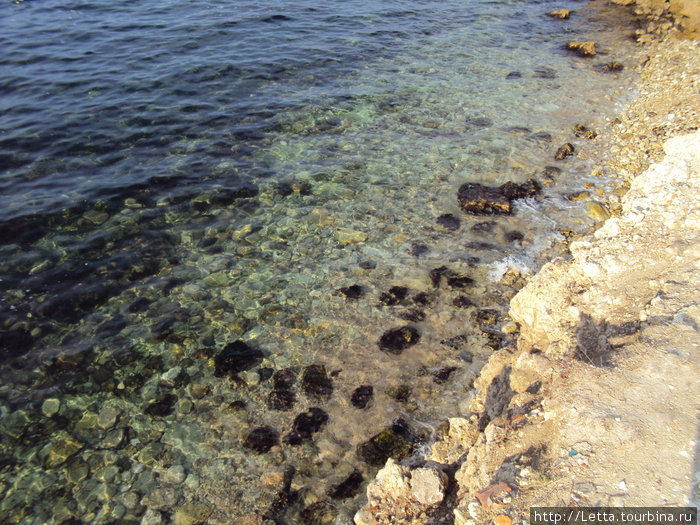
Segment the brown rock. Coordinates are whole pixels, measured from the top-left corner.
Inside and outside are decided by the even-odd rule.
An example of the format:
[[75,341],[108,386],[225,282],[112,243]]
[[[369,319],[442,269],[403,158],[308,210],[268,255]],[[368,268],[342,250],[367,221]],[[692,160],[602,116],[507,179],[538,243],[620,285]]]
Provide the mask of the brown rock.
[[591,140],[597,137],[597,133],[595,131],[587,129],[583,124],[578,124],[574,126],[574,132],[575,136],[580,137],[584,137]]
[[570,18],[570,10],[563,8],[562,9],[558,9],[547,13],[547,15],[551,17],[560,19],[565,20]]
[[467,213],[480,215],[507,214],[511,214],[511,200],[533,196],[538,192],[540,188],[538,183],[532,179],[530,179],[524,183],[520,184],[508,182],[498,187],[492,187],[486,186],[476,183],[468,183],[461,186],[458,191],[458,198],[460,206]]
[[555,160],[564,160],[565,158],[574,154],[575,149],[573,145],[569,143],[567,143],[559,147],[555,155]]
[[586,57],[596,56],[595,43],[591,41],[587,42],[570,42],[566,44],[565,49],[576,52],[581,56]]

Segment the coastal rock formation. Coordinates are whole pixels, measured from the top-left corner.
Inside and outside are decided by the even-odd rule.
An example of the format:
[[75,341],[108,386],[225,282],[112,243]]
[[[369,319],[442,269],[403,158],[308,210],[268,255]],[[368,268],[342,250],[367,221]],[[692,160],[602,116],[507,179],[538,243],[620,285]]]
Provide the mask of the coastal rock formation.
[[467,213],[478,215],[511,214],[511,200],[531,197],[539,192],[540,186],[533,178],[521,184],[509,182],[497,187],[490,187],[475,183],[465,183],[458,189],[458,199],[461,209]]
[[547,13],[547,15],[554,18],[561,19],[565,20],[570,18],[570,10],[563,8],[555,10],[554,10]]
[[576,52],[583,57],[591,57],[596,55],[595,43],[591,41],[583,42],[579,42],[573,41],[566,44],[565,49]]

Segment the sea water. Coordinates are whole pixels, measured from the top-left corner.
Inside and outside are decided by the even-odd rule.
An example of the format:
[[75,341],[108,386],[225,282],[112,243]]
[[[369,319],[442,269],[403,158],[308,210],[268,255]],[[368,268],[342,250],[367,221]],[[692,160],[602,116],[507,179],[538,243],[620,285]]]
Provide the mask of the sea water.
[[[603,199],[614,186],[613,179],[594,174],[593,141],[572,134],[575,123],[601,131],[616,104],[630,95],[632,32],[623,8],[600,11],[580,2],[511,0],[284,2],[56,1],[27,0],[0,6],[0,356],[0,492],[3,523],[161,523],[184,511],[210,523],[241,523],[259,516],[281,523],[350,523],[368,482],[387,456],[406,457],[428,446],[448,416],[467,416],[471,382],[490,354],[515,340],[507,318],[508,299],[547,256],[561,250],[564,234],[592,228],[585,203]],[[535,197],[515,202],[511,216],[471,216],[460,211],[456,191],[465,181],[493,185],[536,178],[544,189]],[[596,40],[598,55],[586,59],[563,49],[572,40]],[[398,351],[386,351],[383,336],[398,328],[411,342]],[[578,156],[554,161],[557,147],[573,142]],[[546,12],[563,7],[573,10],[569,21],[547,17]],[[603,66],[616,59],[627,67],[608,73]]]

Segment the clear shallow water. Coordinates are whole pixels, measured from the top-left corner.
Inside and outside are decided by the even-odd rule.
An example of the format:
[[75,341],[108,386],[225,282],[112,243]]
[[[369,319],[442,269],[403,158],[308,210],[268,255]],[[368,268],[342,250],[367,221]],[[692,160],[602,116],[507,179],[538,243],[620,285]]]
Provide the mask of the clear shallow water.
[[[624,61],[632,44],[603,30],[619,22],[576,17],[566,23],[542,16],[563,3],[497,2],[188,3],[25,3],[2,6],[0,101],[0,208],[2,399],[2,515],[4,522],[58,522],[71,516],[86,522],[139,521],[146,510],[168,516],[191,500],[205,503],[215,524],[257,513],[285,523],[347,523],[376,467],[357,447],[402,418],[400,437],[420,448],[446,416],[465,414],[470,381],[493,349],[509,340],[497,335],[516,286],[491,281],[506,268],[534,269],[561,229],[589,227],[583,203],[565,198],[590,182],[593,197],[610,182],[589,176],[588,143],[571,135],[573,123],[602,127],[601,113],[612,111],[611,93],[630,82],[627,71],[606,76],[594,67],[613,59]],[[459,211],[455,193],[462,182],[499,183],[539,178],[548,164],[563,170],[538,198],[516,203],[516,213],[506,217],[471,217]],[[241,339],[257,351],[231,380],[218,373],[222,348]],[[397,355],[378,350],[383,332],[406,324],[416,328],[421,341]],[[297,444],[283,442],[300,414],[316,414],[319,430]],[[564,53],[564,41],[595,38],[601,56],[586,60]],[[564,141],[574,142],[585,158],[554,162],[554,150]],[[363,410],[351,401],[359,386],[372,386],[373,398]],[[461,221],[455,232],[435,222],[447,212]],[[269,427],[274,447],[258,454],[265,436],[251,431]],[[339,288],[360,285],[360,298],[347,299]],[[323,365],[328,376],[311,381],[313,365]]]

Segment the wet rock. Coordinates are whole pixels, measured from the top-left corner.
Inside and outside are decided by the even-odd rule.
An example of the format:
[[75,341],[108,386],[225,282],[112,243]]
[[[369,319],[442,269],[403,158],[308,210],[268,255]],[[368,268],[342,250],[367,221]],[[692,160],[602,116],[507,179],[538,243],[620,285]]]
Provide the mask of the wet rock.
[[485,326],[490,326],[498,322],[500,315],[498,310],[492,309],[483,309],[477,310],[474,314],[474,320],[477,325],[481,328]]
[[400,402],[405,402],[409,400],[412,391],[410,386],[406,385],[399,385],[391,387],[386,390],[387,395]]
[[151,466],[158,462],[163,456],[165,452],[165,446],[161,443],[157,442],[147,443],[138,453],[138,458],[139,462],[147,466]]
[[[535,78],[539,78],[551,80],[556,78],[556,71],[550,68],[539,68],[534,70],[533,75]],[[550,138],[551,141],[551,135]]]
[[293,391],[285,389],[273,389],[268,396],[267,403],[270,409],[283,411],[290,410],[296,402],[296,395]]
[[245,447],[259,454],[267,452],[279,442],[278,433],[275,429],[266,426],[256,428],[247,435],[243,443]]
[[512,71],[507,74],[505,78],[509,80],[511,80],[520,79],[522,76],[521,72],[517,71]]
[[444,214],[439,216],[436,221],[438,225],[442,226],[449,231],[455,231],[459,229],[460,225],[460,219],[451,214]]
[[383,465],[388,458],[401,459],[410,456],[413,452],[413,444],[409,441],[410,435],[406,424],[402,421],[398,421],[389,428],[377,434],[365,442],[358,445],[356,452],[359,458],[370,465]]
[[561,174],[561,169],[557,167],[553,166],[546,166],[543,170],[543,175],[549,177],[555,177]]
[[425,320],[426,316],[424,312],[420,310],[416,309],[412,309],[405,312],[400,312],[399,317],[407,321],[414,322],[420,322]]
[[294,190],[291,184],[287,182],[280,182],[275,187],[275,192],[279,195],[285,197],[291,195],[294,191]]
[[583,137],[591,140],[597,137],[597,133],[593,130],[589,130],[588,128],[581,124],[576,124],[573,129],[575,136],[579,137]]
[[123,317],[119,316],[115,316],[114,318],[106,320],[106,321],[99,325],[96,331],[96,336],[103,338],[106,337],[111,337],[117,335],[122,329],[126,327],[128,323]]
[[83,447],[83,445],[70,437],[65,437],[53,443],[46,445],[42,450],[40,454],[43,458],[43,464],[44,468],[50,469],[58,467],[80,451]]
[[376,263],[373,261],[366,260],[358,262],[358,266],[362,269],[367,270],[371,270],[376,268]]
[[227,345],[215,358],[215,377],[222,377],[227,376],[232,377],[239,373],[254,367],[260,364],[264,357],[263,352],[258,349],[252,347],[241,341],[235,341]]
[[420,292],[413,297],[413,302],[418,305],[422,306],[426,306],[430,304],[432,302],[432,298],[426,293],[424,292]]
[[555,155],[555,160],[563,160],[568,157],[573,155],[575,151],[574,146],[570,143],[566,143],[559,147]]
[[367,407],[368,403],[370,403],[374,396],[373,387],[370,385],[362,385],[354,390],[351,396],[351,404],[355,407],[359,409],[363,409]]
[[547,16],[551,16],[550,17],[559,19],[566,20],[570,18],[570,10],[563,8],[555,10],[554,10],[547,13]]
[[474,357],[472,353],[468,351],[461,351],[458,356],[460,360],[466,363],[472,363]]
[[304,393],[309,396],[325,402],[330,398],[333,391],[333,387],[331,379],[329,378],[324,365],[309,365],[304,370],[301,379],[300,386]]
[[364,295],[365,291],[363,287],[357,284],[346,287],[340,288],[339,291],[342,295],[344,295],[346,299],[357,299]]
[[468,128],[483,128],[492,126],[493,124],[492,120],[484,117],[468,117],[464,120]]
[[120,448],[125,443],[127,435],[126,429],[121,428],[108,431],[105,436],[100,442],[99,447],[105,449],[116,449]]
[[397,355],[402,353],[407,348],[416,344],[420,339],[420,334],[415,328],[407,325],[387,331],[381,337],[378,343],[380,349],[385,352]]
[[169,484],[178,485],[184,482],[186,475],[184,467],[181,465],[173,465],[166,469],[161,475],[160,479],[164,482]]
[[79,459],[75,459],[69,463],[66,469],[66,478],[69,482],[77,485],[83,481],[88,477],[89,473],[89,467],[87,463]]
[[197,502],[185,502],[175,513],[173,519],[174,525],[203,525],[211,514],[213,510],[212,507],[206,504]]
[[160,394],[155,400],[149,402],[144,411],[147,415],[158,417],[164,417],[172,413],[174,406],[178,399],[177,396],[171,393]]
[[51,417],[57,413],[58,413],[61,405],[60,400],[55,398],[50,398],[45,400],[42,404],[41,409],[43,415],[47,417]]
[[617,61],[613,61],[608,63],[607,63],[600,66],[600,70],[604,72],[618,72],[623,70],[625,66],[621,63]]
[[297,445],[306,440],[308,440],[326,424],[328,420],[328,416],[325,411],[317,407],[313,407],[305,412],[299,414],[295,419],[293,423],[293,428],[291,433],[285,436],[284,441],[289,444],[293,445]]
[[536,181],[530,179],[522,184],[517,184],[508,182],[498,187],[490,187],[475,183],[467,183],[461,186],[458,191],[458,199],[461,209],[467,213],[479,215],[506,214],[511,214],[511,201],[517,199],[534,196],[540,189]]
[[432,269],[429,273],[429,277],[434,288],[438,288],[442,281],[444,275],[448,272],[448,268],[446,266],[442,266],[437,268]]
[[400,286],[394,286],[387,291],[389,292],[384,292],[380,295],[379,300],[384,304],[388,306],[392,306],[397,304],[404,300],[408,293],[408,288]]
[[466,295],[460,295],[453,299],[452,303],[454,307],[459,308],[467,308],[475,306],[474,302]]
[[599,222],[603,222],[610,218],[610,213],[605,206],[598,202],[594,201],[588,201],[585,206],[588,216],[595,220]]
[[329,494],[332,499],[345,499],[356,496],[363,481],[362,475],[359,471],[355,470],[344,480],[339,484],[333,488],[331,490]]
[[177,320],[176,316],[171,316],[158,320],[151,328],[151,332],[157,340],[164,340],[171,333],[171,329]]
[[443,384],[447,382],[454,371],[458,370],[458,367],[454,366],[450,366],[448,367],[444,367],[439,370],[433,374],[433,379],[435,383],[439,384]]
[[167,510],[176,506],[179,500],[179,495],[175,488],[171,487],[158,487],[144,494],[143,503],[148,507],[159,510]]
[[442,502],[445,496],[445,492],[447,487],[448,478],[446,474],[434,466],[434,464],[429,463],[428,466],[416,469],[411,472],[410,487],[412,497],[421,504],[425,506],[433,506]]
[[508,242],[519,242],[523,241],[524,237],[523,233],[518,231],[509,231],[505,233],[504,237],[507,243]]
[[301,525],[330,525],[335,523],[336,512],[328,502],[318,501],[302,509],[299,515],[301,521]]
[[480,222],[473,225],[470,229],[472,232],[479,233],[488,233],[492,231],[495,225],[493,222],[486,221]]
[[590,57],[596,55],[595,44],[593,41],[583,42],[572,41],[565,45],[565,49],[578,53],[581,57]]
[[409,252],[412,256],[417,257],[419,257],[429,252],[430,251],[428,247],[423,244],[413,242],[411,248]]
[[141,518],[140,525],[162,525],[165,521],[162,514],[157,510],[150,508],[148,508]]
[[257,371],[259,378],[260,382],[265,381],[271,378],[273,374],[274,371],[275,370],[269,367],[262,367]]

